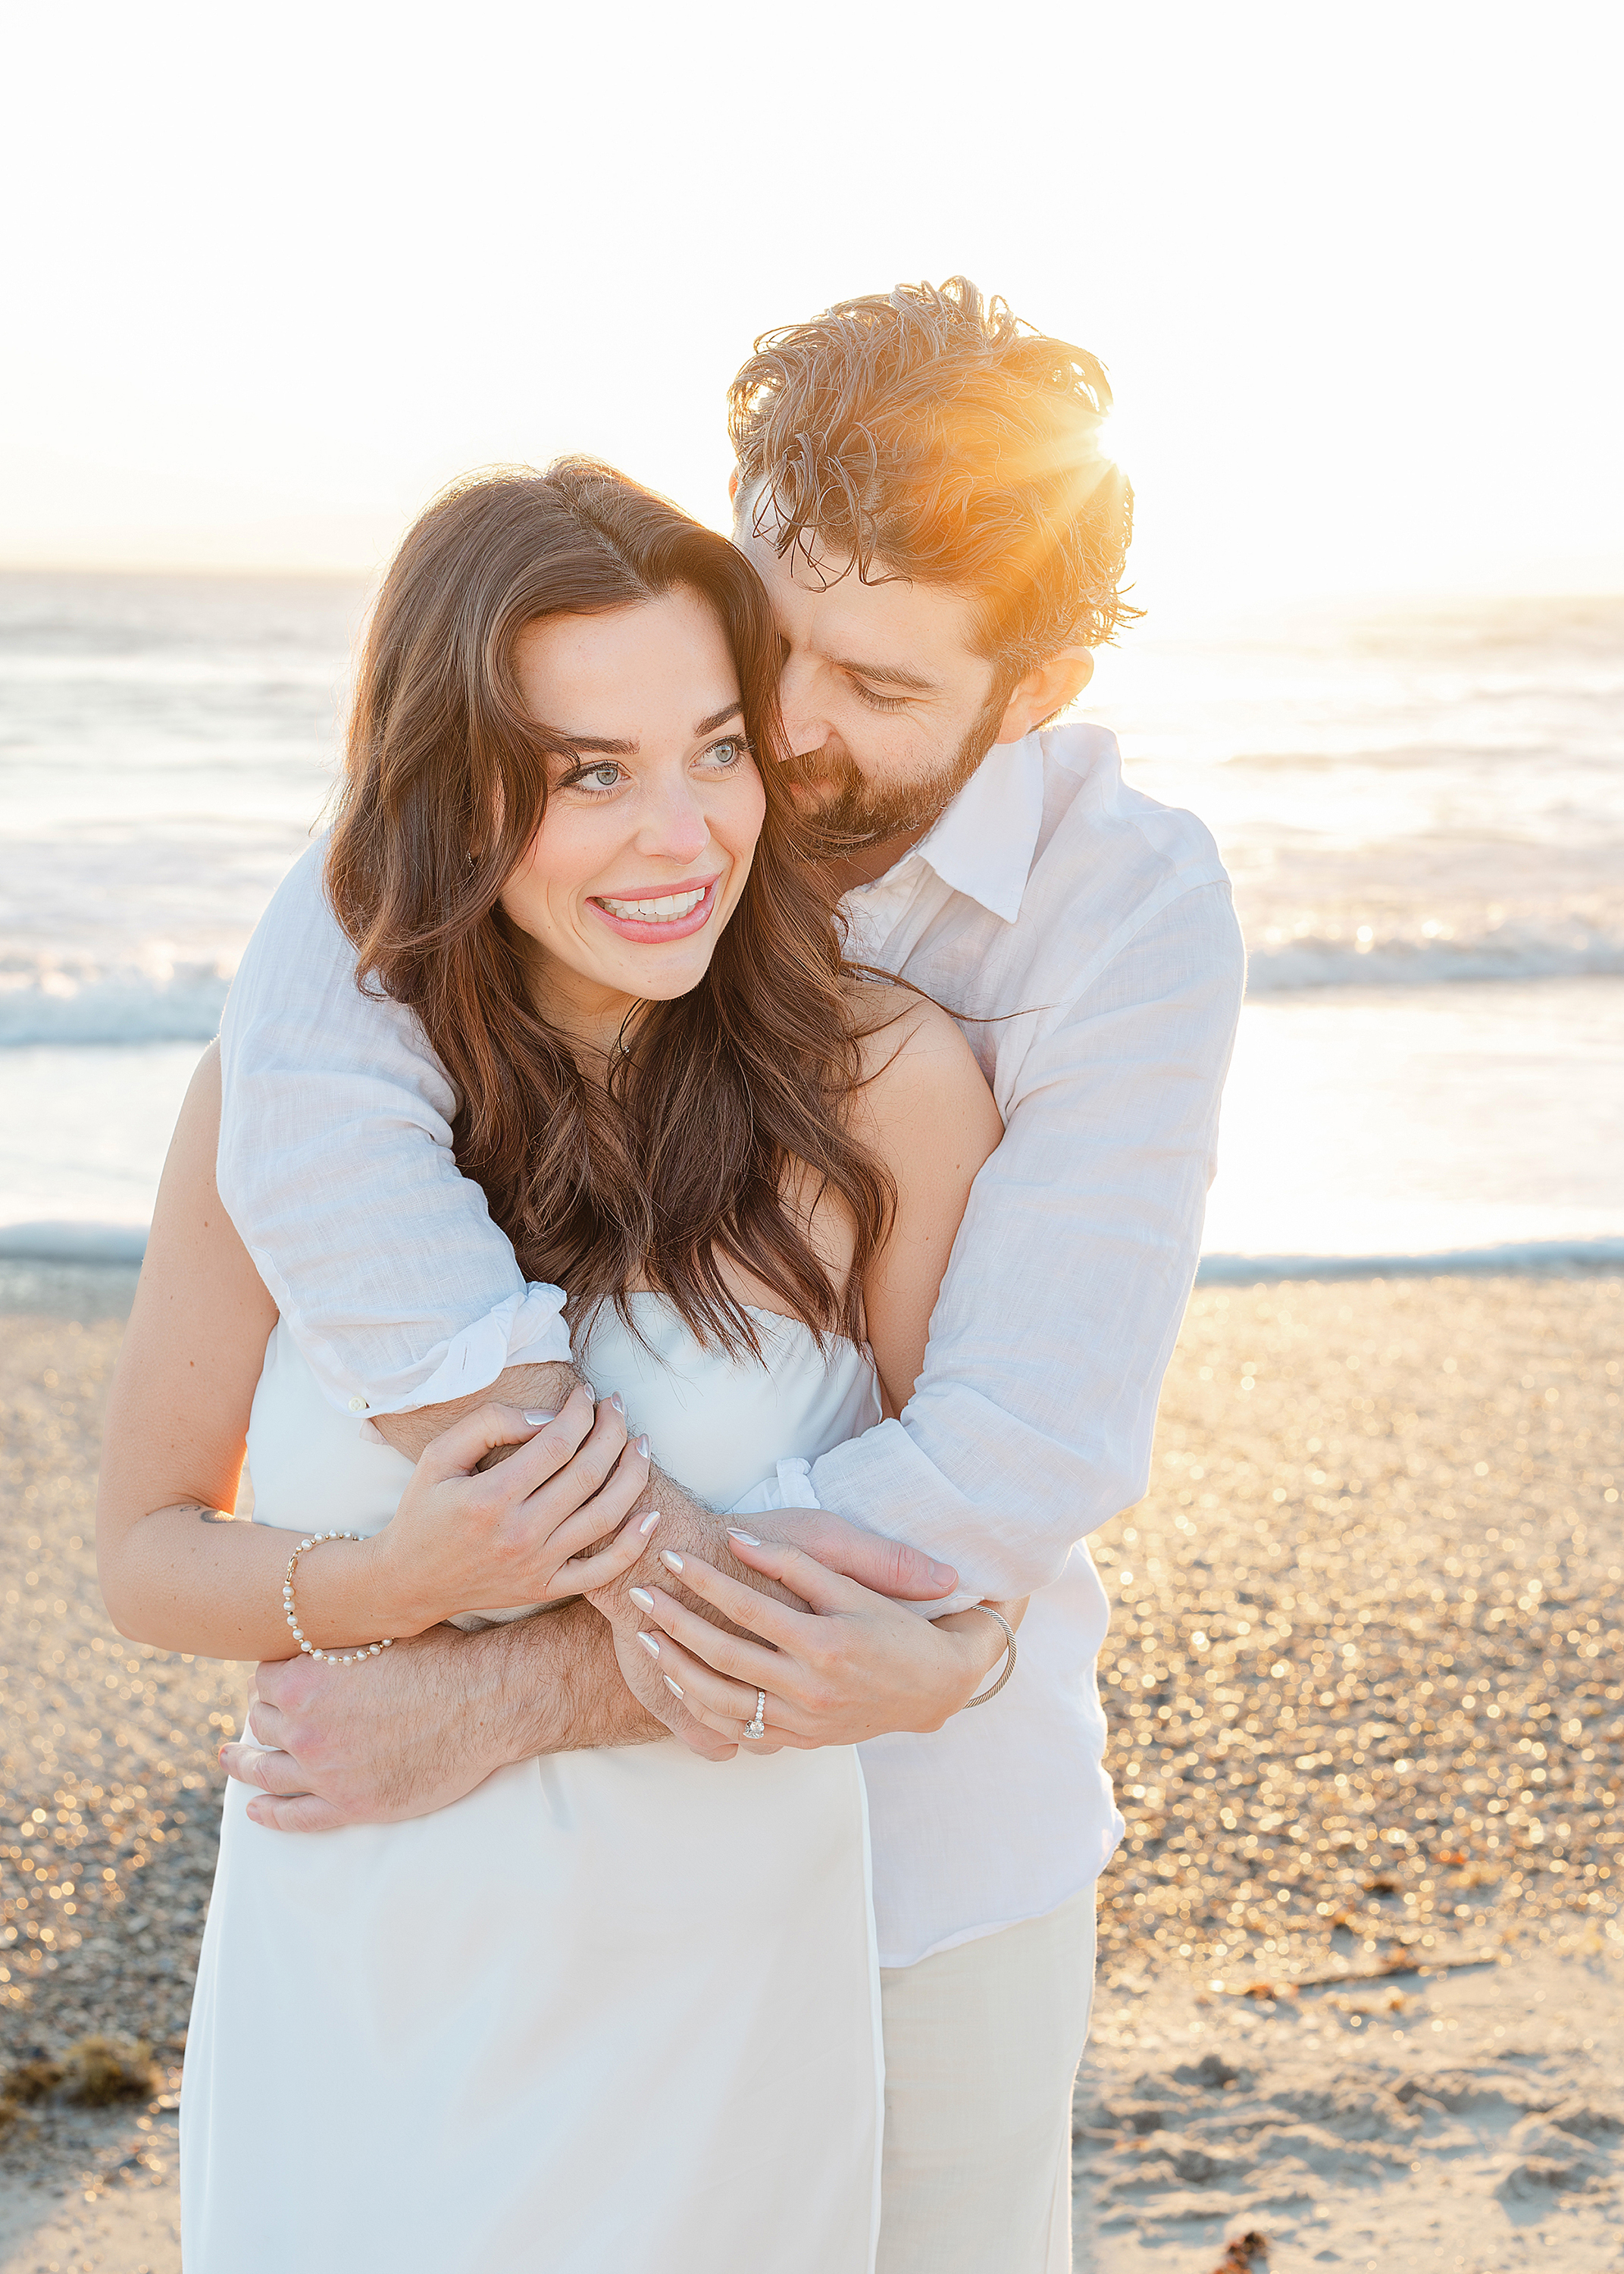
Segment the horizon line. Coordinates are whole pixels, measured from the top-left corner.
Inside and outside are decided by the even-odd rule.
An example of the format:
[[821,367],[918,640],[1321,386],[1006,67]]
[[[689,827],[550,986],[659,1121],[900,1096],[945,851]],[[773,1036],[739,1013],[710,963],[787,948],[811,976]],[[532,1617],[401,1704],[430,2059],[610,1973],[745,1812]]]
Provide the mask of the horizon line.
[[[1624,600],[1624,566],[1603,582],[1582,575],[1562,583],[1541,577],[1528,583],[1442,582],[1425,585],[1400,584],[1332,586],[1304,592],[1301,586],[1259,591],[1249,605],[1192,606],[1192,584],[1172,579],[1160,601],[1151,591],[1149,614],[1169,619],[1208,618],[1241,619],[1262,614],[1310,613],[1328,606]],[[9,559],[0,554],[0,577],[162,579],[207,582],[323,584],[365,586],[376,581],[388,565],[388,554],[371,565],[274,562],[173,561]]]

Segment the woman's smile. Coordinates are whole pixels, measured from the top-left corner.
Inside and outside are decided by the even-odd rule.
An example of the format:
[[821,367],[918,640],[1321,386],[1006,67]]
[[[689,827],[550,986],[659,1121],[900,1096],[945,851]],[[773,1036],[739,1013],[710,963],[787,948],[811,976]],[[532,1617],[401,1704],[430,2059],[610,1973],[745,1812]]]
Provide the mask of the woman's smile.
[[590,895],[587,904],[623,938],[650,945],[683,938],[702,930],[716,910],[718,884],[725,880],[721,871],[682,887],[654,886],[621,893]]

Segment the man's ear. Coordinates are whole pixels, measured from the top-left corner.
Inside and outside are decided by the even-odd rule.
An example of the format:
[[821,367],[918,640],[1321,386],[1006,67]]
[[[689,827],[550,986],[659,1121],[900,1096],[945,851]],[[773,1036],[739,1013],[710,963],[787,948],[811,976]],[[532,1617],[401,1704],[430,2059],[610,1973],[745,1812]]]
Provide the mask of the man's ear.
[[729,472],[727,486],[730,505],[736,509],[741,485],[741,478],[739,467],[736,463]]
[[1016,742],[1074,701],[1090,682],[1095,664],[1092,651],[1081,646],[1060,650],[1021,679],[1011,692],[994,742],[1000,745]]

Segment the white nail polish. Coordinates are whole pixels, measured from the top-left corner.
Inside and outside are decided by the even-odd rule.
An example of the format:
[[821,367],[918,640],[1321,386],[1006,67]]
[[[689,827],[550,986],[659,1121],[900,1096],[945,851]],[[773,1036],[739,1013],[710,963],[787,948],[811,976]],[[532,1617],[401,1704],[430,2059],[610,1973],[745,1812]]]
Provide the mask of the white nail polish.
[[671,1677],[667,1675],[662,1677],[667,1688],[677,1698],[681,1699],[684,1695],[682,1688]]
[[760,1540],[741,1530],[728,1526],[728,1536],[743,1543],[754,1547],[759,1547],[763,1544]]
[[650,1456],[650,1441],[646,1434],[639,1436],[635,1442],[635,1449],[639,1457],[645,1459]]
[[682,1558],[673,1551],[662,1551],[660,1560],[668,1569],[676,1573],[681,1573],[685,1567]]
[[659,1520],[660,1511],[657,1510],[649,1513],[639,1527],[640,1533],[645,1535],[651,1532]]
[[645,1631],[640,1631],[637,1638],[652,1657],[658,1658],[659,1654],[659,1646],[658,1641],[650,1635]]
[[649,1612],[654,1608],[654,1599],[649,1592],[640,1587],[634,1587],[629,1592],[629,1600],[642,1610]]
[[523,1418],[526,1424],[535,1427],[545,1426],[555,1418],[553,1413],[546,1412],[523,1412]]

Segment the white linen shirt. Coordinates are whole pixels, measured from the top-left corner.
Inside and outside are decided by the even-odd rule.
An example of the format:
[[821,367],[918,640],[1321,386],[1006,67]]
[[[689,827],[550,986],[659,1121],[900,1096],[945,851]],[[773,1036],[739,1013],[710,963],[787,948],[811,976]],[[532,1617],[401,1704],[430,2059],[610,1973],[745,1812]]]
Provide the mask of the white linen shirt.
[[[1192,1283],[1244,977],[1244,955],[1224,871],[1205,826],[1126,787],[1114,737],[1093,726],[1064,726],[994,749],[927,837],[882,879],[847,896],[851,955],[903,975],[958,1016],[994,1091],[1006,1134],[976,1179],[933,1316],[924,1370],[905,1412],[806,1465],[786,1462],[740,1509],[823,1504],[956,1565],[962,1590],[921,1613],[1031,1593],[1015,1676],[998,1698],[926,1736],[898,1732],[865,1744],[881,1963],[898,1966],[1053,1909],[1098,1876],[1123,1830],[1107,1774],[1095,1663],[1109,1615],[1084,1537],[1147,1489],[1156,1401]],[[451,1088],[412,1014],[357,989],[351,951],[324,899],[318,845],[285,880],[244,955],[222,1025],[225,1089],[218,1172],[222,1200],[329,1397],[355,1412],[401,1411],[487,1387],[506,1365],[564,1355],[559,1290],[525,1285],[508,1245],[450,1155]]]

